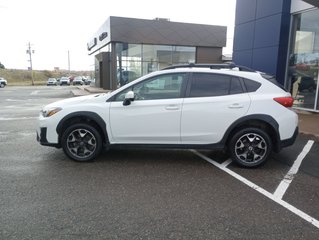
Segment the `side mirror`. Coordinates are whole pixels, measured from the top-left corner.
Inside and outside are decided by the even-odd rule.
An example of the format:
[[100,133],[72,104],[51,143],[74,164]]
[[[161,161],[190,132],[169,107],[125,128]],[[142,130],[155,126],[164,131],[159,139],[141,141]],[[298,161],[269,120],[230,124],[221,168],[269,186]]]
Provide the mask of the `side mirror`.
[[125,98],[123,102],[123,105],[126,106],[130,105],[133,100],[134,102],[135,95],[133,91],[130,91],[125,94]]

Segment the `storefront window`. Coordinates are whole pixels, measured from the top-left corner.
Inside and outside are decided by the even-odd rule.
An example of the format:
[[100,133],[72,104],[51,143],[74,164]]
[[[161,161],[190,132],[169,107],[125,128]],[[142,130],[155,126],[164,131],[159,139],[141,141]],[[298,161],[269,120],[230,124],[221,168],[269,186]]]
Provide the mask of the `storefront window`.
[[122,43],[116,43],[117,69],[117,77],[118,87],[122,86],[132,81],[141,76],[148,74],[148,73],[162,69],[173,64],[179,64],[195,62],[196,48],[194,47],[173,46],[165,45],[132,44]]
[[142,48],[140,44],[139,44],[116,43],[117,68],[117,79],[118,87],[120,87],[136,79],[141,76],[142,55]]
[[292,94],[295,99],[294,103],[294,107],[317,111],[319,110],[318,89],[318,76],[319,54],[319,9],[310,11],[294,15],[292,30],[293,39],[290,51],[289,62],[289,69],[288,73],[289,83]]
[[172,63],[175,64],[180,64],[195,63],[195,48],[193,47],[187,47],[175,46],[177,47],[173,47],[173,52]]

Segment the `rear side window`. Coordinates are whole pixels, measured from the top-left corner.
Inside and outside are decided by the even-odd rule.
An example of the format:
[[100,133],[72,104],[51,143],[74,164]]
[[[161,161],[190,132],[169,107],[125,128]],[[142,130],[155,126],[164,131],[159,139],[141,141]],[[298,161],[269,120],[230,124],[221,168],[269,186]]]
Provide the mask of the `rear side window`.
[[214,74],[206,73],[193,73],[191,88],[190,93],[190,97],[200,97],[219,96],[228,95],[229,93],[230,86],[231,80],[231,76]]
[[244,83],[246,87],[248,93],[249,92],[253,92],[257,91],[257,90],[261,85],[261,83],[251,80],[247,79],[244,79]]

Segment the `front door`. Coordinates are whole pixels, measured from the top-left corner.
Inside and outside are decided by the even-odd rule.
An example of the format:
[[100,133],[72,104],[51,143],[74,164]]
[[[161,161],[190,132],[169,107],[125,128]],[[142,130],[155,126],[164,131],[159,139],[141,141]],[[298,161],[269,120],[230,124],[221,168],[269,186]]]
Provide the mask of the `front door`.
[[[117,94],[110,106],[110,120],[113,143],[148,144],[180,144],[180,130],[181,112],[183,101],[183,96],[185,88],[187,74],[181,73],[176,74],[167,74],[158,76],[145,80],[130,87]],[[129,106],[123,106],[123,102],[125,93],[132,90],[135,95],[135,99]]]

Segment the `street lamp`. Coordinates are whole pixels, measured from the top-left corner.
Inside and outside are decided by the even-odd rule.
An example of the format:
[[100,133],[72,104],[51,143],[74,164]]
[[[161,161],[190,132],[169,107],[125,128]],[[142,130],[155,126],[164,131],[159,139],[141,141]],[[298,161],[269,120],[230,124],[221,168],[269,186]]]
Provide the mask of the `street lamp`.
[[36,53],[35,52],[35,51],[31,49],[31,46],[30,41],[27,46],[28,46],[28,49],[26,51],[27,54],[29,54],[29,60],[28,60],[30,63],[30,69],[31,73],[32,85],[34,85],[33,71],[32,64],[32,54]]

